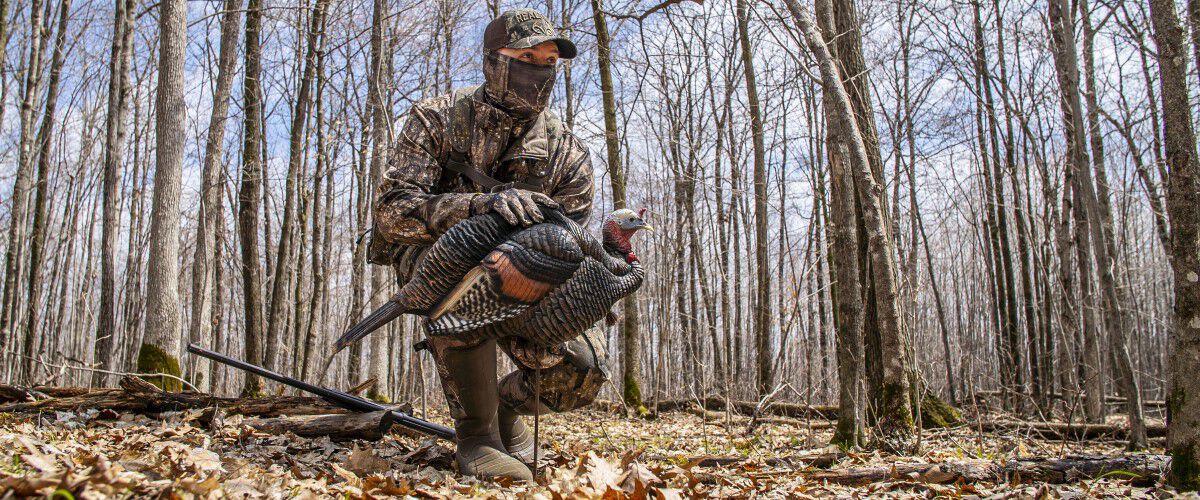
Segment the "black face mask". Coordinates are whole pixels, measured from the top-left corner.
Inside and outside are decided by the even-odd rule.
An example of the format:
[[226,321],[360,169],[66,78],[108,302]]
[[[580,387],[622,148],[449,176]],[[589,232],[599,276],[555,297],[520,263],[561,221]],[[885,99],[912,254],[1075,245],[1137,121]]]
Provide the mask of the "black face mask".
[[483,67],[486,94],[492,103],[502,108],[515,118],[522,120],[531,120],[545,109],[549,101],[554,85],[556,69],[553,65],[546,66],[523,62],[492,50],[486,55]]

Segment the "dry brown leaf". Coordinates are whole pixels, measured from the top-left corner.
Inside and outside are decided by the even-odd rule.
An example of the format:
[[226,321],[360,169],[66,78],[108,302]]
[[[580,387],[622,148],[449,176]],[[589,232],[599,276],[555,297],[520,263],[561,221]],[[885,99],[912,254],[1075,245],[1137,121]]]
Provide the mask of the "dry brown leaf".
[[179,481],[179,485],[184,489],[189,492],[200,495],[206,495],[211,492],[216,490],[221,487],[218,474],[214,473],[206,478],[198,481],[194,478],[190,478]]
[[343,464],[346,469],[360,476],[365,476],[390,469],[390,465],[388,461],[378,457],[372,448],[368,447],[359,448],[356,444]]
[[362,480],[355,473],[344,468],[335,463],[331,463],[330,465],[335,475],[343,479],[348,484],[357,487],[362,484]]
[[631,493],[639,489],[644,491],[647,487],[660,485],[664,482],[649,469],[643,465],[635,462],[629,465],[621,480],[621,486],[624,491]]
[[224,482],[221,487],[221,492],[228,498],[250,499],[253,498],[265,498],[266,496],[258,487],[253,480],[245,477],[240,477]]
[[53,458],[39,453],[22,454],[21,456],[22,460],[39,471],[45,473],[53,473],[57,471],[58,467],[55,463]]
[[655,498],[658,500],[683,500],[683,493],[680,489],[670,488],[655,489]]

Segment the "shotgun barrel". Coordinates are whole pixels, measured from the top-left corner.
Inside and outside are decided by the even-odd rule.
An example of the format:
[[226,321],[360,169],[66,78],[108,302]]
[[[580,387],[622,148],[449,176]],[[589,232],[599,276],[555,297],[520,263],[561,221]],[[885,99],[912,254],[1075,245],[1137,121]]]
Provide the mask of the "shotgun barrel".
[[394,422],[413,430],[429,435],[453,441],[455,437],[455,431],[447,427],[414,417],[406,413],[394,410],[378,403],[352,394],[318,386],[280,374],[262,367],[206,349],[195,344],[189,344],[187,351],[232,367],[258,375],[318,396],[333,404],[352,411],[362,412],[389,411]]

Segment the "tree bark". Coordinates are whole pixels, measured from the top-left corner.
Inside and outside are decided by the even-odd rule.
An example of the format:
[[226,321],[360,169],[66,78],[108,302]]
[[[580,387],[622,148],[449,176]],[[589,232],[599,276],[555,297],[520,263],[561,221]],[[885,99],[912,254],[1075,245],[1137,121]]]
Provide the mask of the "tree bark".
[[[177,356],[181,342],[180,307],[178,288],[181,180],[184,155],[186,115],[184,92],[184,64],[187,36],[187,0],[163,0],[160,4],[160,32],[159,73],[156,94],[156,162],[150,232],[150,248],[148,264],[146,335],[138,353],[137,371],[144,373],[165,373],[179,376],[181,372]],[[181,390],[178,380],[161,377],[156,381],[164,390]]]
[[317,55],[317,87],[315,107],[316,155],[314,174],[312,232],[313,247],[312,256],[312,287],[308,303],[309,314],[307,325],[302,338],[300,359],[296,361],[298,379],[309,380],[311,369],[315,364],[319,332],[324,318],[319,312],[328,299],[328,260],[330,255],[332,214],[334,210],[330,184],[325,186],[327,195],[323,200],[321,190],[323,181],[333,183],[332,168],[329,163],[326,139],[329,125],[325,121],[325,109],[323,96],[326,84],[325,65],[325,20],[321,24],[322,38]]
[[315,0],[306,39],[306,45],[302,73],[298,86],[295,105],[292,110],[289,147],[288,171],[285,186],[285,198],[280,237],[276,252],[275,270],[270,297],[267,338],[264,360],[267,368],[279,368],[278,352],[284,337],[285,309],[292,278],[292,250],[295,239],[297,185],[305,150],[305,132],[308,120],[318,47],[327,0]]
[[1134,320],[1129,313],[1129,301],[1123,289],[1118,287],[1117,280],[1122,273],[1114,238],[1112,207],[1110,201],[1102,133],[1099,122],[1100,113],[1095,74],[1094,47],[1095,31],[1091,22],[1088,2],[1081,0],[1079,7],[1083,29],[1084,74],[1087,91],[1085,95],[1087,122],[1091,148],[1091,157],[1096,178],[1094,206],[1089,199],[1090,222],[1095,240],[1096,259],[1105,323],[1111,357],[1116,368],[1114,376],[1127,399],[1126,411],[1130,428],[1128,448],[1132,450],[1145,449],[1147,445],[1140,384],[1129,351],[1127,331],[1133,327]]
[[757,375],[755,385],[758,395],[765,395],[772,390],[773,372],[770,339],[772,328],[772,311],[770,287],[771,283],[767,228],[768,222],[765,148],[763,134],[763,120],[759,100],[752,49],[749,33],[749,14],[746,0],[738,0],[736,4],[737,12],[737,26],[746,87],[753,146],[753,155],[755,270],[756,295],[754,302],[754,332]]
[[0,294],[0,346],[16,340],[15,324],[18,317],[20,276],[25,237],[25,226],[28,216],[30,191],[33,183],[32,155],[34,123],[34,108],[39,99],[43,64],[42,55],[49,32],[43,19],[43,0],[32,0],[29,11],[30,41],[20,106],[19,122],[18,157],[11,198],[10,222],[5,261],[3,290]]
[[[241,25],[237,14],[242,0],[225,0],[222,9],[220,25],[221,34],[218,51],[217,75],[204,152],[199,220],[196,231],[196,240],[191,273],[192,279],[192,304],[189,333],[192,342],[207,343],[216,325],[212,324],[214,274],[213,269],[217,264],[216,259],[215,233],[220,230],[217,225],[220,213],[223,209],[220,185],[222,181],[222,156],[229,105],[237,55],[237,47]],[[193,383],[203,390],[211,387],[209,361],[205,358],[198,358],[192,375]]]
[[[1004,388],[1013,394],[1006,402],[1006,406],[1020,412],[1022,399],[1018,394],[1023,392],[1023,366],[1020,347],[1024,343],[1018,331],[1017,318],[1016,289],[1011,245],[1008,233],[1007,210],[999,145],[997,113],[992,91],[992,77],[986,52],[979,0],[972,2],[975,37],[975,67],[978,74],[979,90],[986,120],[986,136],[980,135],[980,155],[985,158],[989,153],[989,143],[991,159],[983,162],[984,169],[990,168],[984,175],[985,188],[991,201],[986,208],[992,224],[990,234],[992,242],[995,276],[995,300],[997,304],[1000,329],[998,343],[1001,355],[1000,375]],[[1006,156],[1011,164],[1011,151]]]
[[37,338],[40,316],[43,306],[40,302],[42,287],[42,266],[44,257],[48,219],[49,190],[50,152],[51,137],[54,132],[57,105],[65,47],[66,33],[71,4],[70,0],[61,0],[59,4],[59,24],[53,47],[49,78],[46,91],[46,104],[36,140],[37,178],[34,186],[33,217],[30,238],[30,257],[28,265],[26,312],[23,325],[24,348],[23,352],[24,366],[23,373],[26,379],[32,381],[36,376],[35,356],[39,353]]
[[818,63],[832,123],[841,138],[840,146],[856,185],[862,209],[862,220],[867,232],[872,279],[875,284],[881,345],[885,358],[878,361],[883,365],[883,393],[878,395],[880,402],[878,427],[883,438],[905,439],[915,430],[910,405],[909,366],[905,353],[905,341],[897,307],[897,288],[892,259],[895,254],[887,227],[886,215],[882,210],[882,187],[875,180],[851,101],[836,64],[824,40],[809,15],[796,0],[785,0],[811,51]]
[[[122,209],[119,204],[124,166],[126,117],[128,110],[130,88],[129,75],[132,51],[132,40],[136,0],[115,0],[113,41],[112,42],[104,159],[101,260],[101,287],[95,338],[94,362],[101,370],[112,370],[114,362],[113,357],[117,334],[116,277],[117,241],[120,230],[120,218]],[[92,385],[104,386],[109,376],[98,370],[93,376]]]
[[1167,210],[1170,217],[1172,266],[1174,281],[1174,307],[1169,329],[1167,380],[1168,384],[1167,448],[1173,458],[1169,481],[1182,491],[1200,490],[1200,382],[1195,375],[1200,372],[1200,164],[1197,160],[1196,143],[1187,84],[1187,58],[1183,43],[1183,34],[1173,3],[1169,0],[1150,0],[1154,39],[1157,45],[1163,115],[1164,141],[1168,169]]
[[[263,170],[263,142],[262,117],[263,109],[261,79],[261,55],[260,34],[262,15],[262,0],[249,0],[246,12],[243,91],[244,109],[241,184],[238,197],[238,220],[241,255],[244,320],[245,358],[248,363],[261,365],[263,356],[262,285],[259,251],[258,213],[260,209],[260,195]],[[256,375],[246,374],[245,382],[241,392],[243,396],[259,396],[262,392],[262,379]]]
[[1089,158],[1084,137],[1083,109],[1079,98],[1079,70],[1075,49],[1074,24],[1071,8],[1062,0],[1050,0],[1048,8],[1054,59],[1059,86],[1069,161],[1065,170],[1064,186],[1069,186],[1073,203],[1072,212],[1075,216],[1075,244],[1080,292],[1082,300],[1083,332],[1082,384],[1085,397],[1085,416],[1090,423],[1103,420],[1103,389],[1100,362],[1098,306],[1092,281],[1093,231],[1088,214],[1089,206],[1094,204],[1095,197],[1094,186],[1091,182]]
[[[391,63],[391,52],[385,52],[384,41],[388,35],[385,23],[388,18],[388,4],[383,0],[375,0],[373,21],[371,33],[371,71],[368,87],[368,106],[371,118],[371,145],[370,188],[373,193],[382,176],[387,152],[390,125],[387,107],[389,90],[385,85],[385,78],[390,75]],[[369,364],[369,374],[377,381],[368,392],[368,398],[383,400],[390,398],[389,379],[387,375],[388,358],[386,346],[393,332],[390,326],[371,337],[371,356]],[[386,300],[383,289],[386,285],[385,276],[390,274],[390,270],[377,266],[372,272],[371,302],[373,306]]]
[[[599,70],[605,131],[606,159],[612,192],[614,209],[627,208],[626,181],[625,174],[621,160],[617,124],[614,84],[611,72],[611,44],[602,0],[590,0],[597,39],[597,63]],[[640,360],[641,344],[637,295],[629,295],[622,300],[623,319],[621,323],[621,340],[622,396],[625,404],[642,414],[646,411],[642,401]]]
[[952,369],[952,358],[949,338],[950,334],[946,322],[942,295],[934,268],[928,239],[924,225],[918,210],[916,219],[927,264],[927,268],[932,292],[935,300],[936,315],[943,349],[944,365],[950,397],[951,404],[957,405],[959,401]]

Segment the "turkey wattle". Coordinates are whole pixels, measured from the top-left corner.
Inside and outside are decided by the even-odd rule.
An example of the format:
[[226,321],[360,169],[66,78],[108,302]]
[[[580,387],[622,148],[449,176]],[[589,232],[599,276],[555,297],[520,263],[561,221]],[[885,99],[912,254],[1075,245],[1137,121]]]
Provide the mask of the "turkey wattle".
[[547,222],[524,228],[514,228],[496,214],[479,215],[459,222],[434,243],[408,282],[390,300],[347,331],[334,345],[339,351],[405,313],[426,316],[428,335],[455,335],[464,340],[518,336],[545,347],[574,338],[605,317],[615,303],[641,286],[645,273],[632,249],[631,238],[639,229],[653,230],[643,219],[645,208],[637,212],[625,208],[613,212],[602,226],[602,242],[556,210],[542,209]]

